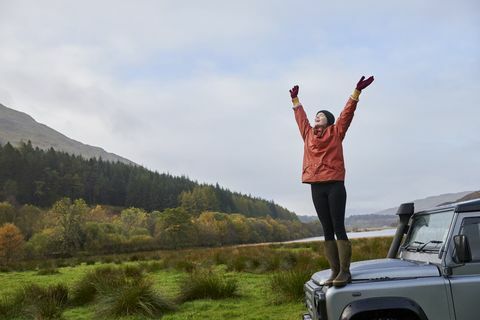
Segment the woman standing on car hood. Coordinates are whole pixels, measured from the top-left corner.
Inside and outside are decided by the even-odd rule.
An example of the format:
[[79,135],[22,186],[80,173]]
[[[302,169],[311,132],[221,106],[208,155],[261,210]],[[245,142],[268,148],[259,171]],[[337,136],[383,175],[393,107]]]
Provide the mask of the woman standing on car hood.
[[290,90],[295,118],[304,142],[304,151],[302,177],[302,182],[311,184],[312,199],[319,219],[323,227],[325,240],[325,255],[332,271],[330,278],[325,283],[326,285],[343,286],[352,280],[349,269],[351,258],[351,244],[346,234],[345,225],[346,190],[344,185],[345,173],[342,142],[354,115],[361,91],[371,84],[374,80],[373,76],[366,79],[362,76],[353,93],[349,98],[337,121],[331,112],[324,110],[318,111],[315,117],[315,122],[313,128],[310,124],[298,96],[299,86],[295,86]]

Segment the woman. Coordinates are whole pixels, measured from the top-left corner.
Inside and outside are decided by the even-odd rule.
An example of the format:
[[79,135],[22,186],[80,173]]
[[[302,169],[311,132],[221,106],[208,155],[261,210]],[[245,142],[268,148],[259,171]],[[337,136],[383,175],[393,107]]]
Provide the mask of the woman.
[[346,234],[345,225],[346,190],[344,184],[345,172],[342,143],[355,111],[361,91],[371,84],[374,80],[373,75],[366,80],[363,75],[336,122],[333,114],[326,110],[317,111],[314,127],[311,126],[302,105],[299,101],[298,95],[299,87],[295,85],[290,91],[296,120],[302,137],[304,141],[304,152],[302,178],[302,182],[311,184],[311,189],[314,206],[324,231],[325,243],[324,241],[325,254],[332,272],[325,284],[329,286],[342,287],[351,281],[350,267],[351,253],[351,244]]

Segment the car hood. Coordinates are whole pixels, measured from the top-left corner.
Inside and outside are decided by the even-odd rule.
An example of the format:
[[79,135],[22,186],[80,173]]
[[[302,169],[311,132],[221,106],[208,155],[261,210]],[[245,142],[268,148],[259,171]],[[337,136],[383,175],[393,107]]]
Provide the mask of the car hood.
[[[429,263],[396,259],[377,259],[351,263],[350,270],[352,277],[352,281],[381,280],[401,279],[425,277],[435,277],[440,276],[440,272],[437,266]],[[328,279],[330,275],[330,270],[325,270],[316,273],[312,276],[312,280],[318,284],[323,285],[324,281]]]

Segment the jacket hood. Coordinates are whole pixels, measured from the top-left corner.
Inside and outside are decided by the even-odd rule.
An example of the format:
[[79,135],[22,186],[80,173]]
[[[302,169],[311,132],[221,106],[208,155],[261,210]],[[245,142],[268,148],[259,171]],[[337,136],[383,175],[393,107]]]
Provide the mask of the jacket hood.
[[[441,275],[437,266],[432,264],[421,262],[411,261],[396,259],[377,259],[373,260],[355,262],[351,264],[350,270],[352,277],[352,282],[359,281],[374,281],[412,278],[430,277],[436,277]],[[324,281],[328,279],[330,275],[330,270],[325,270],[316,273],[312,276],[312,280],[318,284],[323,285]]]

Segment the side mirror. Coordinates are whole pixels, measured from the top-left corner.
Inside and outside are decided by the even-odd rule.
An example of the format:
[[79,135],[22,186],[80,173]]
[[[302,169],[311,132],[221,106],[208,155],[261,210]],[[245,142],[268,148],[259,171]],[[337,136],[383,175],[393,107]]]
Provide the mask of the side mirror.
[[464,235],[455,235],[453,241],[454,239],[455,253],[455,257],[456,262],[460,263],[464,263],[472,261],[470,247],[469,248],[468,238]]

